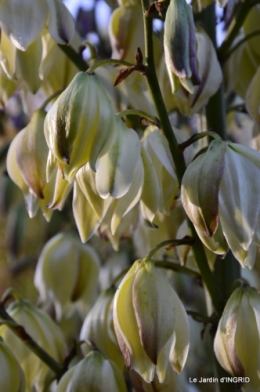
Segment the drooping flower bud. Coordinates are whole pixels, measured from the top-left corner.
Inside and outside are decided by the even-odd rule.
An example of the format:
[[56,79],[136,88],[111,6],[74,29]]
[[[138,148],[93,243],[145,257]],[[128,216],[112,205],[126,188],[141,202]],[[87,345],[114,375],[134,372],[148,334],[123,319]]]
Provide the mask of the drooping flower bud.
[[174,81],[170,74],[170,79],[172,86],[172,90],[174,93],[173,99],[181,113],[190,116],[198,112],[202,106],[206,104],[209,98],[214,95],[219,88],[223,77],[221,67],[217,58],[216,51],[210,38],[204,30],[201,27],[196,30],[197,55],[196,59],[199,77],[201,81],[200,86],[194,86],[192,91],[187,92],[186,86],[179,86],[179,88],[174,88]]
[[185,89],[192,93],[194,89],[193,84],[200,84],[200,79],[197,71],[196,60],[196,45],[195,28],[192,10],[185,0],[171,0],[166,13],[165,22],[164,40],[165,60],[169,75],[172,73],[178,77]]
[[155,370],[160,383],[164,381],[169,361],[174,370],[180,373],[182,370],[186,361],[189,347],[189,324],[185,310],[177,295],[162,275],[156,269],[152,261],[144,259],[135,262],[122,281],[115,295],[114,308],[114,326],[120,349],[123,355],[128,369],[133,369],[142,376],[145,381],[149,383],[154,379]]
[[144,46],[144,33],[142,13],[141,5],[139,1],[134,0],[130,2],[126,1],[119,7],[114,10],[111,16],[109,27],[109,36],[112,48],[112,58],[114,58],[131,62],[134,60],[136,52],[136,42],[138,42],[138,46],[143,50]]
[[[34,113],[30,122],[26,128],[19,132],[13,142],[15,151],[14,153],[19,170],[26,184],[38,198],[43,198],[43,190],[46,183],[46,163],[48,152],[48,148],[44,137],[43,126],[46,113],[42,110],[36,110]],[[13,169],[10,165],[10,171]]]
[[86,314],[92,303],[93,297],[98,276],[99,266],[99,260],[97,254],[91,246],[84,245],[78,240],[72,236],[61,233],[57,235],[47,242],[42,251],[36,269],[34,283],[40,294],[40,300],[45,303],[52,302],[55,308],[57,319],[60,319],[62,315],[67,313],[71,310],[72,306],[76,306],[82,316]]
[[207,152],[200,155],[189,165],[182,180],[181,195],[183,205],[187,214],[195,226],[199,236],[206,246],[214,252],[220,254],[225,254],[228,250],[225,245],[225,241],[239,262],[252,268],[255,260],[256,247],[259,242],[259,225],[260,203],[259,197],[260,185],[256,179],[260,174],[260,154],[251,148],[242,145],[215,139],[209,146]]
[[[93,307],[88,314],[84,321],[80,334],[80,340],[86,340],[90,341],[110,360],[114,361],[119,368],[119,369],[123,370],[124,366],[124,361],[118,346],[113,326],[113,313],[112,308],[115,291],[115,288],[110,288],[101,293]],[[81,349],[86,356],[85,345],[82,345]]]
[[[61,331],[58,327],[46,313],[36,308],[29,300],[19,299],[11,303],[7,310],[8,314],[20,325],[22,325],[25,330],[39,346],[43,347],[45,351],[57,361],[57,362],[62,363],[65,356],[65,345]],[[31,351],[25,345],[5,324],[0,327],[0,334],[3,338],[6,344],[11,348],[24,372],[26,379],[26,390],[31,390],[35,386],[37,390],[44,390],[44,380],[50,369]]]
[[105,154],[113,142],[114,138],[114,115],[110,101],[105,91],[98,80],[97,76],[88,74],[80,71],[74,78],[68,87],[59,97],[48,112],[45,122],[45,135],[50,151],[49,160],[47,170],[47,179],[49,178],[53,167],[53,160],[56,160],[57,165],[62,171],[68,180],[72,180],[78,169],[89,161],[91,169],[95,171],[95,166],[97,158]]
[[25,199],[26,207],[31,218],[36,214],[38,206],[37,202],[37,198],[44,199],[44,188],[46,184],[46,164],[48,152],[48,148],[44,137],[43,126],[45,118],[45,112],[42,110],[35,111],[31,120],[27,127],[18,133],[12,142],[7,155],[7,169],[8,173],[15,184],[23,191]]
[[40,206],[47,221],[51,219],[52,212],[49,208],[53,209],[57,208],[61,209],[71,188],[71,186],[69,182],[61,178],[61,174],[57,172],[53,172],[50,182],[46,183],[46,166],[48,154],[48,147],[44,135],[44,124],[46,113],[40,109],[34,112],[30,122],[24,129],[19,132],[13,140],[10,146],[7,157],[7,171],[12,180],[22,191],[24,195],[25,203],[30,218],[35,216]]
[[23,371],[14,355],[8,346],[6,345],[0,340],[0,370],[1,368],[0,377],[0,391],[17,392],[25,392],[25,379]]
[[144,185],[141,200],[141,208],[144,218],[148,221],[152,222],[157,210],[168,215],[173,203],[179,187],[177,177],[175,172],[175,168],[168,144],[164,136],[160,133],[159,129],[153,126],[149,126],[145,132],[142,141],[143,148],[142,155],[145,170]]
[[122,374],[113,361],[107,360],[99,351],[92,351],[75,366],[68,370],[61,379],[55,392],[85,391],[106,392],[127,392],[127,390],[124,379]]
[[247,377],[247,381],[243,386],[243,391],[248,392],[253,392],[259,390],[260,386],[260,368],[259,361],[260,339],[260,327],[259,323],[260,307],[260,295],[254,288],[242,286],[234,291],[230,297],[226,305],[222,316],[219,322],[217,331],[214,342],[214,350],[217,358],[222,367],[229,373],[236,377]]

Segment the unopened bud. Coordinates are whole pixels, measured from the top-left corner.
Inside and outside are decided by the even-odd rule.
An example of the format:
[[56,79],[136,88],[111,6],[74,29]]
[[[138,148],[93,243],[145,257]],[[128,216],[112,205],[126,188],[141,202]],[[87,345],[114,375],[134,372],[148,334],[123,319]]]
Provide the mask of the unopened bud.
[[186,0],[171,0],[166,14],[165,23],[164,42],[165,58],[166,64],[169,74],[173,73],[177,76],[186,89],[191,93],[193,92],[193,84],[188,81],[193,78],[194,84],[200,84],[200,79],[198,75],[196,64],[196,45],[195,28],[191,6],[187,4]]
[[78,169],[89,161],[91,169],[95,171],[95,164],[98,157],[105,154],[113,142],[114,138],[114,115],[110,101],[97,76],[88,74],[80,71],[74,78],[68,87],[58,98],[51,108],[46,117],[45,124],[45,135],[50,151],[49,160],[49,164],[47,168],[47,180],[51,175],[50,171],[53,166],[53,159],[62,171],[68,180],[72,180]]

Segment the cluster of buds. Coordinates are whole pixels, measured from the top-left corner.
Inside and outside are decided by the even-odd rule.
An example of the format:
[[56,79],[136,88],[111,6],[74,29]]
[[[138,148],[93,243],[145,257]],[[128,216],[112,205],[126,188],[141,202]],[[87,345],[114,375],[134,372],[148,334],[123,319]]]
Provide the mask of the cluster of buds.
[[260,191],[260,184],[256,180],[260,173],[260,153],[248,147],[218,139],[211,142],[207,151],[198,156],[188,167],[182,180],[181,195],[183,206],[188,216],[193,223],[199,236],[206,247],[217,254],[225,255],[229,248],[241,265],[253,268],[257,248],[260,244],[259,235],[260,200],[258,196]]
[[8,79],[13,79],[16,88],[15,80],[23,81],[28,89],[34,93],[36,93],[42,82],[40,78],[40,67],[44,66],[42,59],[45,55],[43,35],[46,34],[45,25],[48,24],[48,33],[53,40],[61,44],[67,44],[72,41],[75,31],[74,21],[72,16],[61,0],[38,0],[32,1],[22,0],[19,4],[19,12],[17,12],[17,4],[16,0],[2,1],[0,5],[0,23],[2,34],[1,38],[0,61],[4,73]]

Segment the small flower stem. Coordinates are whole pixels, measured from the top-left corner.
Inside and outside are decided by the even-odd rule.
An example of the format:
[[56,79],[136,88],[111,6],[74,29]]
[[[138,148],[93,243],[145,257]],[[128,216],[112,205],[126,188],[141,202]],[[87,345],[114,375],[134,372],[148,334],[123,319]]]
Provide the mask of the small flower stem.
[[202,314],[193,311],[187,310],[186,309],[186,313],[194,319],[195,321],[204,323],[209,324],[217,324],[217,318],[213,318],[208,316],[200,315]]
[[260,30],[255,30],[246,36],[234,45],[228,52],[225,56],[224,62],[225,61],[232,55],[230,54],[232,54],[243,44],[252,38],[258,35],[260,35]]
[[196,279],[201,279],[201,276],[199,272],[190,268],[179,264],[179,263],[172,261],[166,260],[168,261],[162,260],[154,260],[155,266],[158,268],[168,269],[180,273],[190,276]]
[[151,260],[154,255],[158,250],[162,248],[166,248],[170,249],[173,247],[181,245],[190,245],[190,246],[194,244],[194,242],[193,238],[187,236],[182,239],[179,239],[167,240],[160,243],[156,246],[146,255],[145,260]]
[[214,132],[209,131],[205,131],[194,135],[190,138],[184,142],[180,144],[178,144],[179,149],[180,149],[183,151],[192,144],[198,140],[207,136],[209,136],[215,139],[221,140],[221,137],[217,134]]
[[90,53],[91,56],[90,61],[94,61],[92,60],[97,59],[97,51],[94,45],[93,45],[88,41],[82,43],[89,49]]
[[6,326],[11,329],[14,334],[23,341],[24,344],[39,358],[56,374],[57,378],[61,377],[63,373],[63,367],[57,362],[44,350],[36,343],[26,331],[23,326],[16,323],[14,319],[12,319],[6,311],[2,302],[0,302],[0,318],[6,321]]
[[135,65],[133,64],[125,61],[114,59],[105,59],[96,62],[88,68],[86,72],[90,74],[94,72],[97,68],[110,64],[118,65],[118,66],[122,65],[126,67],[130,67]]
[[229,107],[228,107],[227,111],[228,113],[232,111],[236,111],[244,113],[247,113],[247,111],[244,103],[241,104],[233,105]]
[[47,98],[40,107],[39,110],[44,110],[45,108],[50,102],[64,91],[64,89],[61,89],[57,91]]
[[134,115],[143,118],[147,119],[148,121],[157,126],[160,127],[159,121],[157,118],[150,115],[142,111],[138,110],[131,109],[127,109],[116,113],[116,117],[122,117]]
[[[144,21],[145,49],[145,56],[147,65],[146,78],[158,115],[161,124],[161,128],[168,142],[170,151],[174,162],[178,179],[180,184],[186,168],[183,152],[178,147],[178,143],[171,126],[158,81],[155,68],[153,46],[153,30],[152,19],[145,15],[149,7],[149,0],[141,0],[142,4]],[[191,235],[195,241],[192,249],[203,280],[210,294],[212,302],[217,313],[221,313],[223,307],[223,303],[221,299],[221,295],[218,290],[212,272],[209,267],[203,246],[191,222],[188,219],[188,224],[191,231]]]

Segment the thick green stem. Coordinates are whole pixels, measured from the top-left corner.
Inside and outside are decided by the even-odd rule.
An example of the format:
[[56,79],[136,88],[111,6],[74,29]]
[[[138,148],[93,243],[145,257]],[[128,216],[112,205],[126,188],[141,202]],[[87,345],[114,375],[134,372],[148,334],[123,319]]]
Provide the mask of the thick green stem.
[[[168,142],[171,154],[174,162],[179,183],[180,184],[186,168],[184,157],[182,152],[178,147],[177,141],[172,129],[166,109],[161,92],[155,68],[153,48],[153,32],[152,19],[144,15],[149,6],[149,0],[142,0],[142,4],[144,17],[145,49],[145,56],[147,64],[147,69],[146,76],[148,84],[158,115],[161,125],[162,130]],[[223,306],[221,295],[216,286],[212,272],[209,267],[203,246],[197,235],[193,225],[189,222],[192,237],[194,238],[195,242],[193,246],[193,252],[203,280],[209,292],[215,309],[217,313],[221,313]]]
[[76,66],[80,71],[86,71],[86,70],[88,67],[88,65],[84,60],[81,55],[74,50],[71,46],[67,45],[58,44],[58,46],[66,55]]
[[16,336],[21,339],[26,346],[52,370],[56,374],[57,378],[61,377],[63,373],[63,367],[43,349],[36,343],[26,331],[23,326],[17,324],[14,319],[11,318],[4,308],[3,304],[0,302],[0,319],[5,320],[6,322],[6,326],[11,329]]

